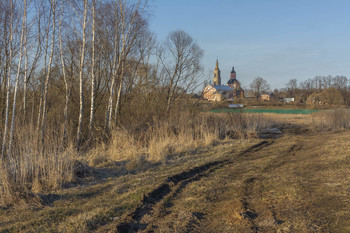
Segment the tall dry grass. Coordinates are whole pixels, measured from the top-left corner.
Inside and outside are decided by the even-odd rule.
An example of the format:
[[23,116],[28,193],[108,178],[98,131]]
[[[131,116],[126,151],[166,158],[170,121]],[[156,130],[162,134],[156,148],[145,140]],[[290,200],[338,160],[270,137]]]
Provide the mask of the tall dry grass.
[[72,147],[66,148],[62,148],[63,142],[60,134],[48,129],[43,143],[44,147],[38,140],[39,136],[36,130],[28,126],[16,131],[14,135],[14,143],[10,153],[6,153],[6,157],[1,161],[0,170],[0,205],[6,205],[16,203],[18,204],[18,201],[39,204],[39,200],[35,194],[58,189],[67,182],[73,181],[75,177],[74,172],[74,151]]
[[[166,162],[174,156],[180,155],[184,152],[194,150],[199,147],[215,145],[219,141],[228,138],[248,139],[256,136],[258,131],[263,128],[270,127],[273,123],[268,117],[258,114],[222,113],[204,113],[193,111],[184,111],[161,120],[155,119],[139,128],[127,127],[116,129],[111,133],[109,141],[103,142],[87,151],[82,157],[87,160],[91,166],[96,166],[104,162],[113,161],[125,161],[128,169],[147,169],[148,165],[157,162]],[[61,188],[66,183],[75,180],[77,173],[77,168],[81,170],[81,163],[77,161],[78,155],[73,146],[67,147],[60,130],[53,130],[56,126],[47,127],[44,142],[37,141],[40,137],[37,130],[28,126],[16,131],[14,137],[14,142],[11,152],[0,164],[0,205],[23,202],[41,204],[37,194]]]
[[312,128],[316,130],[337,130],[350,129],[350,109],[336,109],[334,110],[328,110],[317,112],[318,113],[313,113],[312,118]]
[[143,131],[138,133],[130,132],[126,129],[117,129],[113,131],[111,142],[106,151],[109,158],[117,160],[134,159],[138,159],[140,156],[151,161],[163,161],[175,155],[204,146],[213,145],[219,141],[228,138],[248,139],[252,137],[256,137],[259,130],[269,127],[275,124],[271,119],[261,114],[222,113],[199,113],[183,112],[175,116],[170,116],[167,120],[155,122]]

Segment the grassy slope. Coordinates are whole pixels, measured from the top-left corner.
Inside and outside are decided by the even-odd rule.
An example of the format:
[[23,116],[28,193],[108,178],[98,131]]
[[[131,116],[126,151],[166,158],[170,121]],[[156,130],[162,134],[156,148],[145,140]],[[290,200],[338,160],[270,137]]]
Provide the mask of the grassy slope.
[[143,171],[126,171],[124,164],[116,164],[110,168],[97,168],[93,179],[77,186],[68,188],[46,197],[46,205],[40,208],[20,208],[0,209],[0,231],[60,231],[65,232],[114,231],[120,222],[126,221],[125,214],[134,211],[141,203],[144,194],[148,193],[166,181],[168,177],[197,166],[216,161],[228,161],[207,171],[197,178],[184,180],[181,187],[173,186],[173,192],[163,197],[148,215],[142,216],[141,221],[150,226],[154,225],[159,232],[182,231],[214,232],[223,231],[247,232],[251,231],[268,232],[280,231],[285,232],[317,232],[350,232],[350,204],[348,199],[350,190],[350,131],[316,134],[299,134],[286,129],[283,137],[276,139],[269,139],[266,145],[244,153],[240,152],[260,142],[258,139],[247,142],[232,141],[174,157],[161,164],[140,164],[147,169]]

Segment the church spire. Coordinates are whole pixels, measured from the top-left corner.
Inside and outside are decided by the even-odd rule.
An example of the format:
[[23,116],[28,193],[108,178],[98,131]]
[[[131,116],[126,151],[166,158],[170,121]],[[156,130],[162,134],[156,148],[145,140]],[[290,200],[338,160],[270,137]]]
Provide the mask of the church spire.
[[233,65],[231,73],[236,73],[234,69],[234,67]]
[[214,73],[213,82],[214,87],[216,85],[221,85],[221,79],[219,66],[218,62],[218,58],[216,61],[216,64],[215,69],[213,73]]
[[235,72],[234,67],[232,67],[232,70],[230,74],[230,79],[236,79],[236,70]]

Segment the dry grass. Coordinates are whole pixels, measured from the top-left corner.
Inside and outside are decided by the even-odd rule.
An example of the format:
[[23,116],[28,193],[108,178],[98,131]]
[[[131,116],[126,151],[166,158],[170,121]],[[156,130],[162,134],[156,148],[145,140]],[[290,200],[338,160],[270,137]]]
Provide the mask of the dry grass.
[[247,114],[227,113],[221,114],[192,112],[188,111],[173,115],[164,121],[155,120],[146,127],[138,129],[131,128],[115,129],[112,133],[108,143],[102,143],[89,151],[83,156],[78,155],[72,146],[67,146],[62,137],[62,132],[53,130],[56,126],[46,128],[46,135],[43,143],[37,140],[40,136],[37,130],[29,126],[15,132],[15,141],[10,155],[4,160],[0,170],[0,205],[9,205],[14,203],[18,200],[59,189],[65,184],[74,181],[77,175],[83,176],[85,172],[84,164],[78,161],[86,161],[90,166],[97,167],[108,166],[114,162],[125,162],[128,170],[144,170],[150,168],[152,163],[164,162],[187,151],[192,151],[201,147],[215,145],[221,140],[228,138],[248,139],[256,137],[258,130],[273,124],[272,120],[258,114]]
[[[339,132],[309,133],[305,135],[286,134],[260,150],[242,154],[247,148],[258,143],[260,139],[242,140],[228,140],[215,146],[201,147],[195,153],[185,152],[178,156],[166,155],[167,163],[158,163],[143,169],[150,159],[147,144],[141,144],[145,140],[130,134],[126,137],[125,143],[132,139],[132,146],[146,154],[139,155],[139,159],[130,160],[122,153],[114,158],[120,162],[114,163],[113,167],[106,167],[106,160],[111,160],[112,153],[128,149],[127,145],[119,145],[120,149],[108,147],[116,143],[96,149],[91,157],[97,157],[102,154],[102,162],[94,171],[96,180],[88,185],[83,184],[67,189],[57,190],[54,194],[45,196],[46,204],[39,209],[27,209],[19,211],[15,209],[0,209],[0,231],[24,232],[43,231],[66,232],[86,232],[90,231],[103,232],[115,231],[117,222],[121,221],[123,215],[142,203],[143,195],[152,191],[171,176],[204,164],[231,158],[233,162],[212,171],[206,175],[189,183],[171,199],[167,200],[168,204],[164,211],[165,215],[156,219],[157,230],[167,232],[175,230],[205,232],[209,231],[232,232],[251,232],[252,226],[257,227],[263,232],[348,232],[350,226],[348,197],[350,188],[349,178],[349,149],[350,135],[348,131]],[[174,140],[181,134],[173,130],[165,131],[170,125],[164,125],[162,131],[154,130],[154,138],[171,134]],[[233,124],[226,115],[209,115],[204,118],[211,122],[215,119],[227,120],[226,125]],[[257,214],[256,218],[252,220],[241,214],[248,210]],[[221,140],[219,130],[214,134],[217,140]],[[204,144],[205,136],[196,137]],[[133,172],[124,172],[129,169]]]
[[336,109],[334,110],[327,110],[319,112],[313,114],[313,119],[312,123],[313,127],[317,130],[338,130],[349,129],[350,127],[350,110],[348,109]]
[[123,129],[115,130],[112,135],[111,143],[106,151],[104,145],[102,149],[108,154],[108,158],[119,161],[122,160],[136,160],[142,157],[154,162],[163,161],[174,155],[205,146],[214,145],[219,141],[228,138],[250,139],[257,136],[258,131],[277,123],[270,118],[266,117],[261,114],[250,114],[228,113],[219,114],[213,113],[204,113],[197,115],[191,115],[191,113],[182,113],[176,117],[172,117],[167,121],[158,122],[149,127],[142,135],[133,133]]
[[52,132],[47,134],[44,143],[45,147],[40,146],[37,139],[36,130],[24,127],[14,135],[15,141],[10,154],[8,154],[2,163],[0,170],[0,205],[4,206],[13,204],[16,205],[21,205],[25,202],[30,205],[39,205],[39,199],[35,193],[40,193],[60,189],[66,182],[70,182],[75,179],[74,168],[74,157],[75,153],[72,147],[63,149],[61,140]]
[[[350,190],[349,147],[350,135],[348,130],[340,133],[326,132],[321,135],[316,133],[305,135],[288,135],[274,141],[274,143],[256,152],[252,152],[240,157],[235,157],[235,162],[214,172],[209,177],[203,177],[200,181],[191,183],[170,203],[168,208],[163,211],[169,213],[166,217],[157,219],[157,224],[160,232],[167,232],[174,226],[193,220],[190,215],[185,219],[179,217],[177,213],[199,213],[205,217],[205,220],[196,219],[196,232],[254,232],[253,230],[261,232],[346,232],[350,231],[349,205],[348,198]],[[190,229],[187,225],[186,230]]]
[[265,117],[273,120],[277,123],[276,124],[284,126],[289,125],[294,125],[304,127],[308,127],[313,121],[313,115],[309,114],[283,114],[267,113],[263,113],[263,117],[264,115]]
[[196,166],[220,159],[225,151],[234,149],[238,152],[257,142],[252,139],[252,143],[243,144],[237,141],[232,141],[229,143],[230,147],[219,145],[215,147],[205,148],[201,148],[194,154],[190,152],[178,157],[173,157],[172,163],[159,165],[151,167],[147,170],[139,170],[136,172],[124,173],[124,169],[129,163],[125,164],[119,163],[115,164],[113,168],[106,168],[102,167],[94,169],[96,180],[88,185],[85,183],[69,188],[55,191],[53,194],[44,196],[45,204],[40,208],[33,209],[29,208],[19,211],[13,208],[9,209],[0,209],[0,232],[4,231],[17,232],[84,232],[94,231],[99,232],[114,232],[116,225],[124,213],[131,210],[138,204],[142,202],[143,195],[149,192],[163,182],[168,177]]

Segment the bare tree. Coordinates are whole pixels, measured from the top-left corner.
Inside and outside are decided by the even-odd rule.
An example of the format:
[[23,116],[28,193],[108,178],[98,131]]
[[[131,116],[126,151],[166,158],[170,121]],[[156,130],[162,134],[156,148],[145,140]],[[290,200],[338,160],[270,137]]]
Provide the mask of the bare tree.
[[84,0],[84,6],[83,21],[83,25],[82,32],[83,30],[82,41],[83,39],[80,54],[79,76],[79,100],[80,98],[79,107],[79,117],[77,133],[77,150],[81,149],[80,148],[82,132],[83,112],[84,108],[84,104],[83,83],[83,74],[84,62],[85,54],[86,38],[86,34],[87,14],[87,0]]
[[24,28],[24,55],[25,59],[24,70],[23,93],[24,91],[23,98],[23,122],[27,121],[26,120],[26,111],[27,93],[27,88],[28,78],[27,74],[28,68],[28,63],[27,38],[27,13],[26,15],[27,7],[26,0],[25,1],[25,6],[23,18],[25,18],[23,26]]
[[338,90],[346,90],[347,85],[348,81],[347,77],[342,75],[338,75],[334,77],[332,83],[333,81],[333,86]]
[[250,88],[253,90],[254,94],[257,98],[262,94],[265,92],[269,92],[270,90],[270,86],[265,79],[264,79],[260,77],[256,77],[252,82],[250,85]]
[[92,55],[91,74],[91,98],[90,115],[89,128],[90,134],[92,131],[94,118],[95,100],[95,34],[96,28],[95,23],[96,19],[95,4],[95,0],[92,0]]
[[[35,75],[35,71],[37,67],[38,62],[41,56],[42,48],[41,41],[42,43],[41,26],[41,11],[39,6],[36,12],[29,13],[28,18],[25,25],[24,50],[25,61],[24,68],[23,94],[23,123],[29,122],[27,120],[27,98],[28,86],[31,79]],[[27,3],[28,7],[36,2],[31,0]],[[35,52],[30,49],[36,47]],[[37,28],[34,26],[37,25]]]
[[9,142],[8,151],[9,157],[10,155],[12,146],[13,134],[15,122],[17,99],[17,94],[19,83],[20,76],[20,72],[23,54],[23,46],[25,34],[25,28],[27,16],[27,0],[24,0],[23,7],[23,16],[22,27],[20,43],[20,53],[18,62],[16,79],[15,84],[14,94],[13,103],[11,124]]
[[167,103],[166,110],[165,109],[167,115],[170,110],[179,99],[186,93],[193,90],[197,85],[198,78],[202,71],[201,61],[203,54],[202,50],[189,34],[181,30],[178,30],[170,33],[162,47],[161,46],[158,53],[161,66],[161,77],[164,83],[164,87],[167,89],[166,99]]
[[53,59],[55,43],[55,39],[56,19],[56,0],[50,0],[50,4],[52,13],[52,21],[53,19],[52,28],[52,34],[51,49],[49,59],[49,63],[47,68],[45,81],[44,85],[43,100],[42,119],[41,128],[41,138],[42,142],[44,140],[45,132],[46,121],[47,107],[47,101],[48,89],[49,81],[51,73],[51,67]]
[[65,63],[63,55],[62,35],[62,31],[63,5],[63,0],[61,2],[61,11],[59,25],[59,38],[60,54],[62,71],[65,87],[65,98],[64,117],[64,122],[63,137],[65,143],[66,141],[67,134],[68,120],[68,113],[70,90],[67,78],[66,71]]
[[[137,21],[140,17],[140,0],[137,0],[135,4],[131,0],[130,2],[124,1],[119,0],[116,4],[115,15],[115,22],[114,53],[114,57],[112,73],[113,76],[110,88],[109,98],[107,110],[106,115],[106,129],[110,131],[112,124],[113,103],[114,91],[114,86],[116,82],[117,75],[120,74],[119,79],[119,83],[116,101],[116,105],[115,110],[117,113],[120,103],[120,99],[123,82],[123,76],[124,72],[122,63],[124,63],[134,43],[140,29],[141,24],[137,24]],[[116,112],[115,117],[118,117]]]
[[4,159],[4,155],[6,148],[6,143],[8,127],[9,106],[10,94],[10,82],[12,62],[13,44],[13,27],[14,9],[14,5],[12,0],[10,2],[10,21],[9,38],[10,36],[9,43],[9,54],[8,61],[9,59],[8,65],[8,69],[6,79],[7,79],[6,96],[5,118],[4,126],[3,141],[2,146],[1,157],[2,161]]
[[296,91],[298,87],[298,83],[297,79],[291,79],[286,85],[287,88],[290,96],[293,97],[296,95]]
[[[45,81],[50,77],[47,75],[51,69],[51,65],[49,60],[49,66],[47,66],[47,57],[49,49],[50,31],[51,22],[52,14],[52,3],[50,0],[50,5],[49,14],[47,18],[42,17],[47,15],[45,13],[47,10],[45,3],[41,3],[39,7],[38,20],[38,27],[40,28],[41,26],[46,24],[46,30],[44,31],[45,35],[43,36],[45,41],[44,61],[44,65],[43,70],[44,74],[39,76],[41,89],[40,92],[40,99],[38,111],[37,124],[37,130],[43,129],[42,124],[43,120],[42,119],[44,115],[43,111],[45,107],[43,106],[45,97],[45,84],[50,80]],[[44,19],[48,20],[43,22],[42,20],[46,20]],[[52,63],[52,58],[51,61]]]

